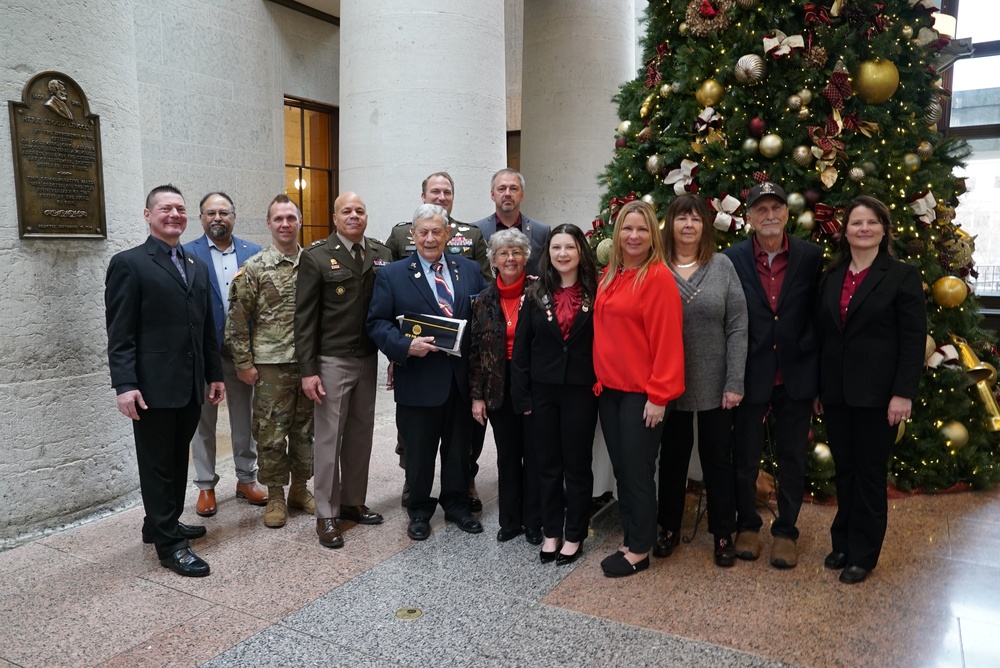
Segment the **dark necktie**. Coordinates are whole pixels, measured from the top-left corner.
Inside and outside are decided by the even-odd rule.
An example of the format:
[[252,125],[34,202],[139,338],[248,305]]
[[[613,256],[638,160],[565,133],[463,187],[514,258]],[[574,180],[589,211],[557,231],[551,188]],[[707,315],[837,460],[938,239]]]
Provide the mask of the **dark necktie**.
[[170,256],[173,263],[177,269],[186,286],[187,282],[186,273],[182,261],[179,255],[176,246],[171,248]]
[[352,248],[353,255],[359,269],[363,269],[364,261],[364,251],[362,245],[358,243],[355,243]]
[[447,317],[452,317],[453,313],[454,303],[452,294],[447,285],[442,272],[443,266],[441,262],[437,262],[430,265],[434,273],[434,278],[438,302],[441,309]]

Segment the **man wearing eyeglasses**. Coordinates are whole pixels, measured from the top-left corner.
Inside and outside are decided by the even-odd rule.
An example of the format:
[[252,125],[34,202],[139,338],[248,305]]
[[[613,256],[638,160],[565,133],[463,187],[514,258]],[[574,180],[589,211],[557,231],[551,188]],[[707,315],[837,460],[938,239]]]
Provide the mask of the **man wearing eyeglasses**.
[[[217,340],[221,354],[231,433],[233,457],[237,476],[236,495],[254,505],[266,505],[268,491],[257,482],[257,459],[256,444],[251,435],[251,419],[253,387],[240,381],[232,357],[223,345],[230,285],[236,273],[250,257],[261,251],[261,246],[232,236],[236,218],[235,204],[225,192],[209,192],[201,199],[200,218],[205,234],[184,246],[185,250],[204,261],[209,267],[211,306]],[[206,517],[216,514],[217,508],[214,488],[219,480],[216,470],[216,429],[219,406],[206,402],[202,407],[198,428],[192,442],[192,456],[195,467],[195,484],[200,489],[195,512]]]

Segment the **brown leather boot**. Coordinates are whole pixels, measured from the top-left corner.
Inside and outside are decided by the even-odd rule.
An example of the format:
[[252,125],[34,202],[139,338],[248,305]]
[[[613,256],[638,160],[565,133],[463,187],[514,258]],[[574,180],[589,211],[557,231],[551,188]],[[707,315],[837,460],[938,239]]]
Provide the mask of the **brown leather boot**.
[[264,523],[266,527],[273,528],[279,528],[285,526],[287,519],[287,507],[283,487],[278,486],[276,487],[268,487],[268,498],[266,508],[264,514]]

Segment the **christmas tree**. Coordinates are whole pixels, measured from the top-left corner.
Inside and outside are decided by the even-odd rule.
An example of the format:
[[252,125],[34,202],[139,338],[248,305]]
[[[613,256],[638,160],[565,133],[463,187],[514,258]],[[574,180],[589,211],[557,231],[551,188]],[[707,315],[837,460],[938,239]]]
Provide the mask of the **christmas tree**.
[[[788,192],[789,233],[820,245],[831,259],[840,233],[842,207],[861,193],[881,198],[893,213],[896,257],[919,267],[926,285],[928,305],[927,363],[913,420],[906,424],[892,453],[890,482],[902,491],[943,489],[962,483],[985,488],[1000,478],[1000,415],[995,398],[997,352],[992,334],[981,329],[978,301],[967,283],[974,276],[974,240],[954,224],[955,210],[965,185],[952,172],[970,152],[964,141],[944,137],[936,127],[949,92],[941,87],[940,72],[950,64],[949,40],[933,29],[935,7],[931,0],[783,0],[650,0],[644,46],[646,65],[616,96],[621,122],[617,129],[615,156],[603,176],[608,188],[589,238],[605,263],[618,207],[639,196],[662,213],[673,198],[688,191],[702,195],[714,213],[713,227],[720,250],[746,238],[750,230],[743,220],[746,191],[763,180],[776,181]],[[821,498],[833,494],[832,465],[821,420],[815,421],[808,490]]]

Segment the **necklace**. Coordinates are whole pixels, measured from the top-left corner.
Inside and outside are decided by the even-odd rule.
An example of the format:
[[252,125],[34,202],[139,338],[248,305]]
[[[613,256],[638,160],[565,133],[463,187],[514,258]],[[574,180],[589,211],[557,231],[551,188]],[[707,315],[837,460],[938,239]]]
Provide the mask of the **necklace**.
[[516,306],[513,308],[512,313],[509,313],[505,302],[510,301],[520,301],[519,297],[509,300],[501,297],[500,302],[504,315],[506,319],[506,325],[509,327],[513,325],[513,314],[517,314],[517,310]]
[[695,260],[691,262],[686,264],[675,263],[675,267],[679,269],[685,269],[690,268],[697,265],[699,261]]

